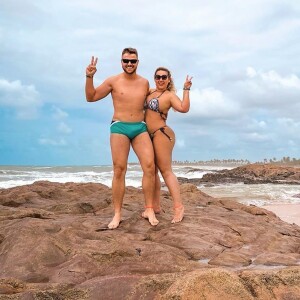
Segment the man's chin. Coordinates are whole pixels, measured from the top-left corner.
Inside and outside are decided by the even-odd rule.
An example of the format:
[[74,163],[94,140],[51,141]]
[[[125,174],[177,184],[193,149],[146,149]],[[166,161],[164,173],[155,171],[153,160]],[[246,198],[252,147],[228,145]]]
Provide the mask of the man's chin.
[[125,68],[123,69],[126,74],[132,74],[136,72],[136,69],[129,69],[129,70]]

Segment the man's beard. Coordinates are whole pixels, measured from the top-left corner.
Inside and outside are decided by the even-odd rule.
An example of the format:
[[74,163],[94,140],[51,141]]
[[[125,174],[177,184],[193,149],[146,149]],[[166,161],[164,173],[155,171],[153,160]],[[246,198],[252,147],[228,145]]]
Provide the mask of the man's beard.
[[125,73],[131,75],[129,74],[134,74],[136,71],[136,67],[133,67],[130,72],[125,68],[127,67],[123,67],[123,69]]

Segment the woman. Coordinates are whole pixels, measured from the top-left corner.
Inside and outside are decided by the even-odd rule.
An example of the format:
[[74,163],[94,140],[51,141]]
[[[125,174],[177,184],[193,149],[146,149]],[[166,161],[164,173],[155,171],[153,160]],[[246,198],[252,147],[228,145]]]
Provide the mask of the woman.
[[[189,91],[192,84],[192,77],[187,76],[183,88],[183,101],[175,94],[175,89],[172,77],[170,72],[167,68],[161,67],[156,69],[154,76],[156,87],[155,89],[150,89],[149,93],[145,102],[145,119],[154,148],[156,165],[160,172],[168,188],[173,200],[174,210],[174,215],[172,223],[180,222],[183,218],[184,212],[184,207],[181,200],[180,191],[180,187],[177,178],[172,170],[172,152],[175,142],[175,135],[173,130],[166,125],[168,111],[172,108],[176,111],[184,113],[188,112],[190,107]],[[155,196],[153,203],[155,212],[160,212],[160,180],[157,171],[156,173]]]

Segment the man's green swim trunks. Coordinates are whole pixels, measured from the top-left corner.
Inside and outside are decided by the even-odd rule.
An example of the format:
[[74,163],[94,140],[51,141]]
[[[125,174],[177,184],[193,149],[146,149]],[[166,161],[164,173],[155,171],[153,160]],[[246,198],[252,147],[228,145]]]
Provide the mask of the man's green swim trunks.
[[133,139],[140,134],[144,132],[147,132],[147,127],[145,122],[144,121],[138,122],[126,122],[116,121],[112,121],[110,126],[110,130],[111,134],[115,133],[120,134],[122,134],[126,136],[131,140]]

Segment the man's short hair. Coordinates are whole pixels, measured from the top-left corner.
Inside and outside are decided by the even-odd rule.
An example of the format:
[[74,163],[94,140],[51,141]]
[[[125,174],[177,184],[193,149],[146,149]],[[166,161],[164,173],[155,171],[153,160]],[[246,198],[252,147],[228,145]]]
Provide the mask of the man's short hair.
[[122,52],[122,55],[126,53],[133,54],[135,54],[138,58],[138,53],[136,49],[135,48],[127,47],[128,48],[124,48]]

